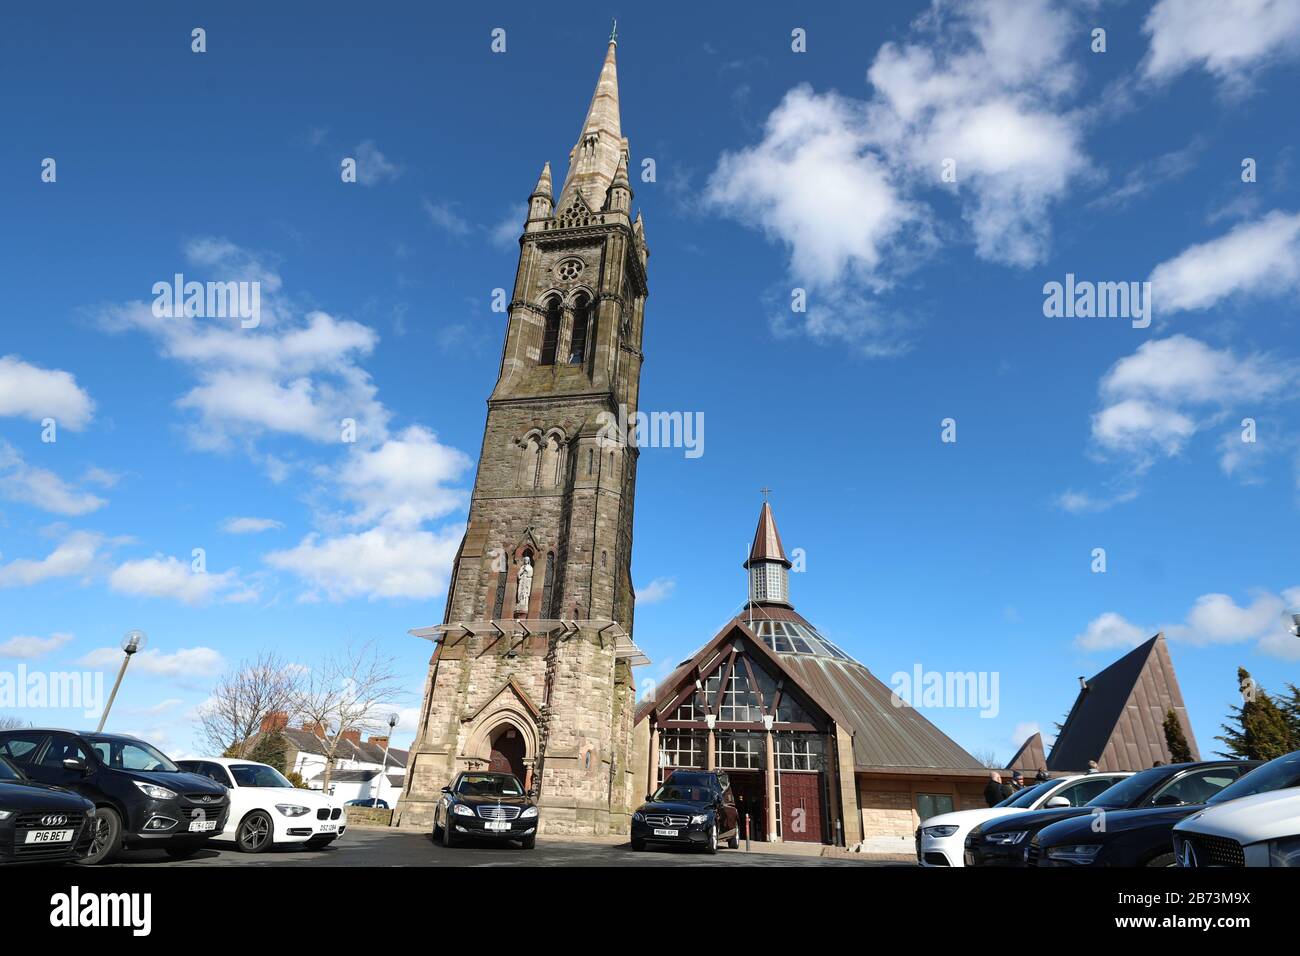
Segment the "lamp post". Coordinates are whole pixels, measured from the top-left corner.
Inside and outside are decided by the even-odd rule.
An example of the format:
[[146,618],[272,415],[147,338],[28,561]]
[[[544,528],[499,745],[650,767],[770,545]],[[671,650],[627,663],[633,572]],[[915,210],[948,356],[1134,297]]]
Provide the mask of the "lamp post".
[[1292,624],[1289,628],[1290,633],[1294,636],[1300,638],[1300,612],[1292,612],[1290,616]]
[[98,725],[97,732],[102,732],[109,713],[121,684],[127,667],[132,656],[144,647],[147,642],[147,637],[143,631],[138,629],[133,629],[124,636],[121,646],[125,656]]
[[379,781],[381,786],[377,787],[374,807],[377,809],[378,794],[382,788],[382,784],[387,780],[387,763],[391,741],[391,737],[394,729],[399,720],[399,715],[395,713],[389,715],[388,723],[389,733],[385,740],[384,756],[381,765],[381,769]]

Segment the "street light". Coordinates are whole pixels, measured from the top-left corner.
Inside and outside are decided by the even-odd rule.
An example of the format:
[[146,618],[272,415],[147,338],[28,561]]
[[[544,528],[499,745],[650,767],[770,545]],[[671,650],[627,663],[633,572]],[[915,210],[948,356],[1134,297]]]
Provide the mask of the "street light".
[[1293,636],[1300,637],[1300,612],[1294,612],[1290,614],[1292,624],[1289,630]]
[[143,648],[147,642],[147,636],[142,630],[132,629],[124,636],[121,646],[125,656],[98,725],[97,732],[102,732],[108,715],[110,711],[130,660],[132,656]]
[[[389,715],[388,721],[389,733],[385,740],[384,754],[379,778],[380,786],[376,788],[376,802],[378,798],[378,793],[382,790],[382,786],[387,780],[387,763],[391,741],[391,737],[394,729],[399,720],[399,715],[395,713]],[[374,806],[377,810],[377,801]]]

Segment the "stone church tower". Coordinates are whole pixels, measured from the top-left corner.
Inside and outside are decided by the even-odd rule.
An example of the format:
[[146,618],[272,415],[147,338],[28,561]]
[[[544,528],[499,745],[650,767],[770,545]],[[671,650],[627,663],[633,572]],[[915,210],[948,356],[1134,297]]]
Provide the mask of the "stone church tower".
[[455,559],[443,623],[411,632],[436,642],[400,810],[400,826],[428,829],[441,789],[462,769],[510,769],[538,793],[543,833],[625,833],[635,801],[629,752],[635,691],[631,667],[646,660],[631,640],[634,600],[630,569],[637,451],[611,423],[632,420],[637,410],[648,253],[641,217],[631,218],[628,141],[621,135],[615,39],[611,37],[597,85],[557,198],[548,162],[529,198],[498,378],[488,402],[487,420],[465,537]]

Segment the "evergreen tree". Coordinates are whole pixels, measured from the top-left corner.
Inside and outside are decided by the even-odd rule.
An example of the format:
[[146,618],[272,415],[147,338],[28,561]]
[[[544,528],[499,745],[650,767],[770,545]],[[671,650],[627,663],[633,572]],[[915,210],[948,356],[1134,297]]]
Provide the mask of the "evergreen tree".
[[1231,708],[1230,723],[1222,725],[1224,734],[1215,738],[1227,746],[1221,755],[1241,759],[1270,760],[1292,751],[1291,728],[1284,713],[1267,693],[1256,684],[1244,668],[1238,668],[1238,677],[1243,699],[1242,706]]
[[1172,707],[1167,711],[1163,726],[1166,743],[1173,763],[1191,762],[1193,759],[1190,746],[1183,731],[1182,725]]
[[1290,732],[1290,744],[1291,750],[1300,750],[1300,687],[1294,684],[1287,684],[1288,695],[1279,697],[1278,703],[1287,722]]
[[283,773],[285,772],[287,756],[287,745],[283,734],[278,733],[266,733],[261,735],[248,759],[257,762],[264,763]]

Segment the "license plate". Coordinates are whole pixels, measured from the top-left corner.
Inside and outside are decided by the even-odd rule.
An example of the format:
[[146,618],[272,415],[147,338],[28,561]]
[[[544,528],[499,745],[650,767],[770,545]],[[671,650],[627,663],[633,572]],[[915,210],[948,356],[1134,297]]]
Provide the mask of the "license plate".
[[485,829],[489,831],[508,831],[512,828],[510,822],[506,821],[487,821],[485,824]]
[[70,829],[48,829],[30,831],[26,834],[25,843],[32,844],[63,843],[73,840],[74,830]]
[[334,823],[325,823],[320,825],[320,832],[325,833],[336,833],[338,829],[338,824]]
[[210,832],[216,829],[216,820],[197,820],[191,822],[188,828],[189,832]]
[[676,829],[668,829],[656,828],[653,832],[655,836],[664,836],[675,837],[679,835],[679,831]]

